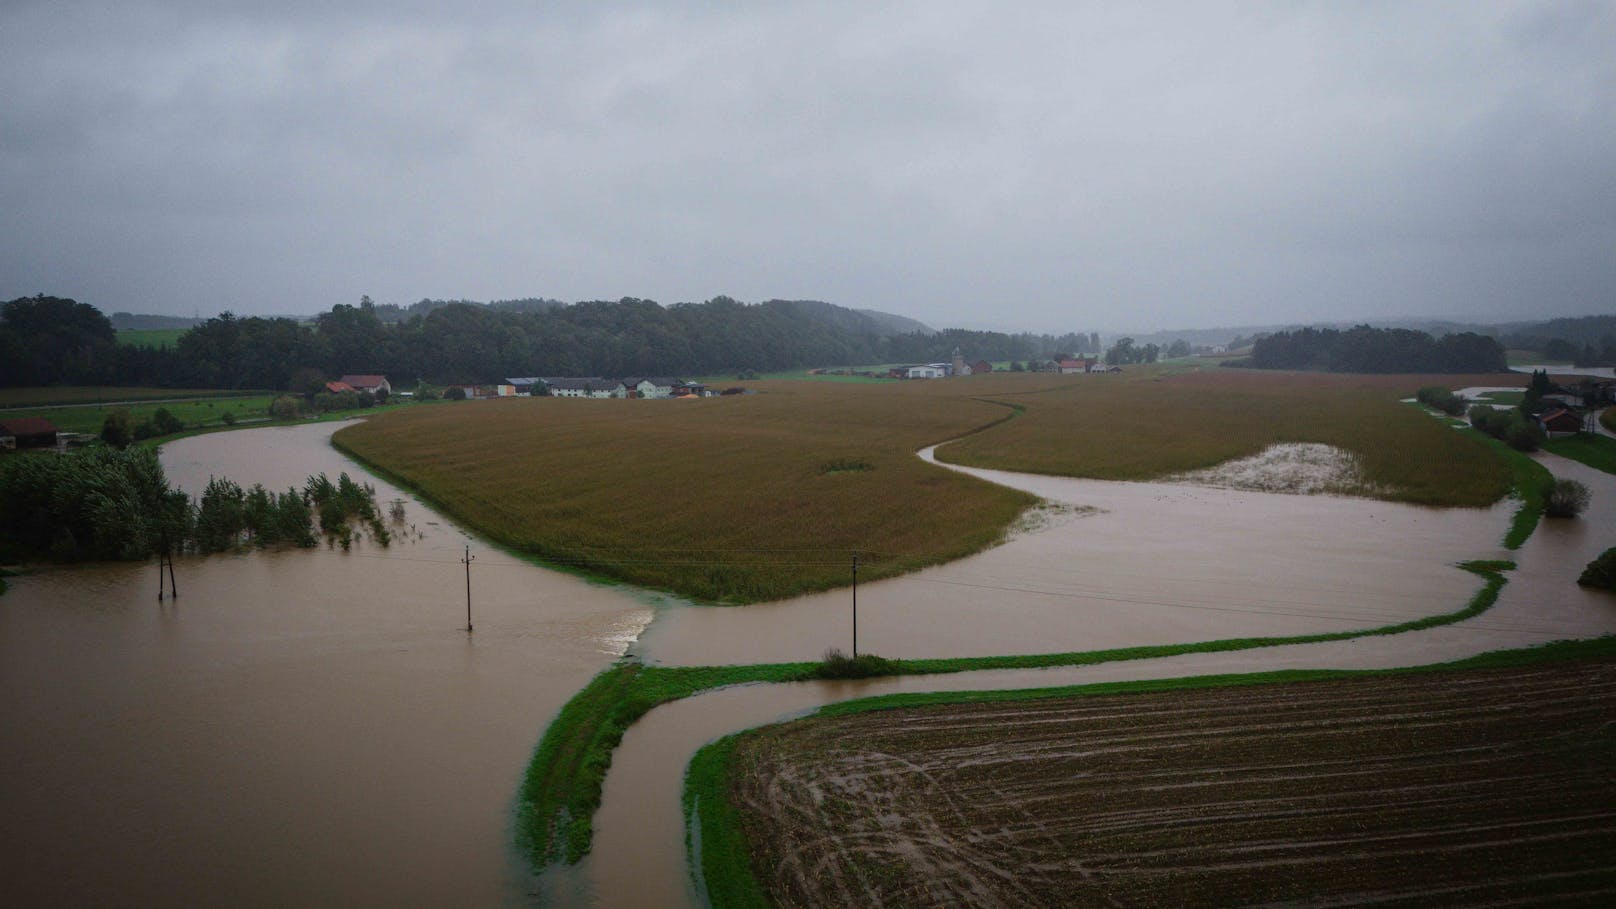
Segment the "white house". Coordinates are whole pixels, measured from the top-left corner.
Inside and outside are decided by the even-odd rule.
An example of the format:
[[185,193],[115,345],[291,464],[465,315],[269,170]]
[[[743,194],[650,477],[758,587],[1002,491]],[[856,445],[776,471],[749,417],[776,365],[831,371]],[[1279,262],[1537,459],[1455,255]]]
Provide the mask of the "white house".
[[676,389],[684,384],[683,380],[672,377],[646,377],[634,382],[631,387],[641,398],[665,398],[673,396]]
[[910,379],[924,379],[943,378],[946,374],[945,364],[930,364],[926,365],[909,366],[906,370],[906,377]]
[[551,397],[618,398],[626,397],[626,389],[622,382],[595,377],[588,378],[553,378],[545,380]]

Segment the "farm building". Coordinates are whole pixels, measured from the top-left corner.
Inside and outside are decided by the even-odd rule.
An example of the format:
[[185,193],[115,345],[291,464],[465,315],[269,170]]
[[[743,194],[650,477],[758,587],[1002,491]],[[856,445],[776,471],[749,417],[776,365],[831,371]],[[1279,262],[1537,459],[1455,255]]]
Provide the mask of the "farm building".
[[1545,433],[1550,435],[1578,433],[1583,427],[1583,418],[1575,412],[1563,408],[1559,408],[1543,413],[1538,420],[1539,424]]
[[677,389],[685,384],[683,380],[673,377],[631,377],[623,380],[625,387],[634,392],[641,398],[665,398],[675,396]]
[[1059,360],[1056,365],[1058,370],[1061,374],[1084,374],[1095,371],[1096,361],[1091,358],[1076,359],[1072,358]]
[[942,364],[920,365],[904,367],[904,377],[910,379],[926,379],[943,378],[946,374],[946,367]]
[[531,395],[535,390],[543,387],[545,381],[539,377],[507,377],[505,382],[513,388],[516,395]]
[[369,391],[373,394],[391,394],[392,390],[385,376],[377,375],[356,374],[356,375],[343,375],[338,381],[349,386],[356,391]]
[[586,378],[551,378],[546,380],[550,395],[556,397],[603,398],[622,398],[627,396],[627,390],[622,382],[596,377]]
[[983,360],[979,360],[969,365],[971,374],[984,374],[993,372],[995,368],[987,361]]
[[325,383],[325,390],[332,394],[339,394],[345,392],[356,392],[356,389],[344,382],[340,381],[332,381]]
[[22,417],[0,421],[0,447],[21,449],[54,447],[57,443],[58,429],[50,420],[42,417]]

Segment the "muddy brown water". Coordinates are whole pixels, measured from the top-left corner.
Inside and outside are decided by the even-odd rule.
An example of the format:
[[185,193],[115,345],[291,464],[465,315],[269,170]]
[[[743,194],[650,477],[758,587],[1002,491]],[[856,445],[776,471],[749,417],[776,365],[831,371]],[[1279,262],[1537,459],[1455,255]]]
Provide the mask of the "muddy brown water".
[[[1594,506],[1580,521],[1547,521],[1512,558],[1519,564],[1492,610],[1463,622],[1398,635],[1053,669],[980,672],[831,683],[827,682],[739,686],[660,706],[630,728],[615,754],[595,823],[595,847],[583,871],[598,907],[659,907],[702,904],[687,874],[680,793],[685,766],[697,748],[726,734],[807,713],[827,703],[890,693],[1021,689],[1096,682],[1304,668],[1372,669],[1442,662],[1502,648],[1522,647],[1554,640],[1616,634],[1616,596],[1582,589],[1573,582],[1586,563],[1616,541],[1616,478],[1547,454],[1539,456],[1554,474],[1579,480],[1594,490]],[[1241,492],[1242,497],[1298,499],[1292,503],[1270,502],[1268,509],[1311,511],[1313,523],[1294,524],[1290,539],[1222,540],[1222,564],[1245,564],[1252,551],[1344,548],[1356,552],[1363,575],[1370,583],[1392,553],[1369,553],[1373,538],[1357,539],[1340,531],[1387,506],[1357,500],[1284,497]],[[1148,502],[1209,493],[1154,488],[1153,484],[1104,484],[967,469],[971,473],[1058,500],[1095,503],[1091,496],[1113,485],[1111,506],[1117,521],[1145,520]],[[1430,512],[1478,548],[1464,554],[1440,540],[1398,536],[1399,546],[1417,545],[1434,560],[1496,557],[1508,520],[1508,508],[1485,511]],[[1470,575],[1455,598],[1437,602],[1426,587],[1409,591],[1410,608],[1429,615],[1459,608],[1481,583]],[[1126,550],[1097,535],[1071,538],[1065,563],[1080,557],[1089,539],[1111,557],[1128,558]],[[1137,614],[1123,610],[1110,614],[1112,624],[1127,624]],[[1313,588],[1307,584],[1294,602],[1304,612]],[[1189,548],[1217,546],[1209,534]],[[1194,535],[1195,524],[1186,522],[1177,533]],[[1270,595],[1259,582],[1252,592]]]
[[[405,495],[419,537],[380,546],[178,558],[179,600],[158,604],[155,566],[113,564],[44,571],[13,579],[0,604],[0,898],[8,906],[301,905],[486,906],[527,904],[534,884],[511,845],[511,809],[522,772],[546,723],[565,700],[621,653],[651,618],[651,609],[625,591],[538,568],[471,541],[475,633],[465,634],[465,573],[458,561],[468,538],[444,518]],[[162,457],[172,482],[196,494],[213,473],[283,489],[318,471],[363,473],[328,445],[332,424],[208,434],[167,444]],[[371,478],[383,502],[403,494]]]

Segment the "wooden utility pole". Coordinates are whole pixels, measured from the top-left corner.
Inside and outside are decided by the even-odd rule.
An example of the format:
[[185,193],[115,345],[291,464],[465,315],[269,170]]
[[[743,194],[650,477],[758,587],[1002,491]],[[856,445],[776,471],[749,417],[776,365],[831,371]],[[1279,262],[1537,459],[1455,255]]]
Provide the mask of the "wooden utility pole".
[[168,576],[168,585],[170,589],[169,595],[177,600],[177,583],[174,578],[173,561],[166,538],[159,552],[159,601],[164,600],[164,570],[166,561]]
[[858,656],[857,615],[857,589],[858,567],[858,557],[855,552],[852,557],[852,655],[855,660]]
[[470,567],[474,557],[469,554],[469,543],[465,551],[465,555],[462,561],[466,568],[466,578],[467,632],[471,633],[473,629],[471,610],[471,584]]

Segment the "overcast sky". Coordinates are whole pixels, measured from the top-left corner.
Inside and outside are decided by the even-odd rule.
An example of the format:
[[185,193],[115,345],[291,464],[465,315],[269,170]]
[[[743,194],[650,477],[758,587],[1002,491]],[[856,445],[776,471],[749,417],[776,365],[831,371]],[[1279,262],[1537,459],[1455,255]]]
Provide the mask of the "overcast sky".
[[303,2],[2,2],[0,6],[0,298],[50,292],[117,312],[308,314],[361,296],[404,304],[424,297],[696,300],[810,298],[914,316],[932,324],[1084,332],[1432,315],[1488,321],[1616,312],[1616,2],[1023,3],[805,4],[468,4]]

